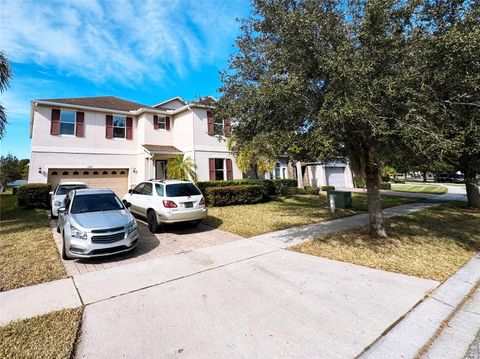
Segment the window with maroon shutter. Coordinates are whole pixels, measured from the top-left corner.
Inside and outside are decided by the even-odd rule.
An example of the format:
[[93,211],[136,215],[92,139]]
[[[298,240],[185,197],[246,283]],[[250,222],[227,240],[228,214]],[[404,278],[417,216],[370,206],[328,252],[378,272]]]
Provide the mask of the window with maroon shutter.
[[76,115],[76,125],[75,136],[80,137],[84,137],[84,112],[82,112],[78,111]]
[[165,129],[169,131],[170,129],[170,117],[166,117],[165,120]]
[[49,132],[53,135],[59,135],[60,133],[60,110],[58,109],[52,109],[51,114],[51,132]]
[[158,117],[159,116],[155,115],[153,117],[153,122],[154,130],[158,130]]
[[209,158],[209,175],[210,181],[214,181],[215,179],[215,159],[213,158]]
[[224,131],[224,135],[227,137],[230,136],[230,120],[228,119],[224,119],[226,120],[223,120]]
[[233,176],[232,161],[231,159],[226,159],[226,166],[227,176],[227,180],[233,180]]
[[207,111],[207,115],[208,129],[208,135],[214,135],[214,119],[213,115],[211,111]]
[[126,120],[126,139],[128,140],[132,140],[133,136],[133,118],[131,117],[127,117]]
[[111,115],[106,115],[106,138],[108,139],[112,139],[113,137],[113,116]]

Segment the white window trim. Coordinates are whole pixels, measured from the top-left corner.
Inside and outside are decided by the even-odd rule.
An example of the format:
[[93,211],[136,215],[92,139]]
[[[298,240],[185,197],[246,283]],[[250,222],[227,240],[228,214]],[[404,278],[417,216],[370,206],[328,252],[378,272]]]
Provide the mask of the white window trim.
[[[77,111],[75,111],[71,109],[65,109],[61,108],[60,110],[59,123],[59,135],[57,136],[66,137],[76,137],[77,118]],[[62,111],[65,112],[73,112],[74,114],[74,120],[73,125],[74,123],[74,129],[73,134],[62,134],[61,132],[61,128],[62,120],[61,122],[62,115]],[[66,123],[70,123],[68,122],[63,122]]]
[[[127,123],[127,119],[126,116],[112,115],[112,139],[121,140],[125,140],[126,138]],[[124,128],[124,136],[122,137],[115,137],[115,133],[114,129],[117,128]],[[123,126],[116,126],[114,125],[115,121],[115,117],[119,118],[120,117],[124,119],[125,123],[125,125]]]
[[[166,127],[166,123],[167,121],[165,116],[158,116],[157,129],[157,130],[162,131],[167,131]],[[164,128],[161,128],[160,125],[162,118],[163,120],[163,122]]]

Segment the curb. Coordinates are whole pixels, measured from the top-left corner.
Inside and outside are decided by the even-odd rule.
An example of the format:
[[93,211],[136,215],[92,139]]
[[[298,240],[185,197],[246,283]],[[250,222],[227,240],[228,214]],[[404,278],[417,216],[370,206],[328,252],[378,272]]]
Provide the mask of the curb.
[[449,321],[458,312],[480,283],[480,253],[477,253],[473,258],[415,307],[389,331],[377,340],[361,354],[357,357],[363,359],[402,359],[419,358],[427,351]]

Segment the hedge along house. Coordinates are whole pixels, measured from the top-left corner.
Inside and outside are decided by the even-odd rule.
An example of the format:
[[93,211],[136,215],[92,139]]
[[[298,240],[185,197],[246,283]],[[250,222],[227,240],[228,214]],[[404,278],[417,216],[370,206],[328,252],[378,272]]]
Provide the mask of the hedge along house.
[[234,156],[226,148],[226,138],[230,132],[229,121],[213,117],[211,107],[193,103],[188,103],[178,97],[149,106],[115,97],[90,97],[86,98],[73,98],[33,100],[31,104],[30,134],[32,147],[28,182],[50,183],[54,185],[62,181],[73,180],[83,181],[92,187],[101,187],[110,188],[121,196],[136,184],[147,179],[165,179],[167,162],[178,154],[191,158],[197,167],[197,176],[199,181],[240,179],[244,176],[237,166]]

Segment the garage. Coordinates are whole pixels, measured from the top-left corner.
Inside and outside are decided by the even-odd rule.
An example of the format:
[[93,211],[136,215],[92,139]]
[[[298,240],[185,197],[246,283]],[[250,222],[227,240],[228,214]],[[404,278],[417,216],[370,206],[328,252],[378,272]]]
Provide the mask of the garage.
[[89,168],[87,169],[49,169],[48,176],[48,182],[54,186],[61,182],[70,181],[80,181],[85,183],[92,188],[108,188],[112,190],[121,198],[128,190],[128,169],[124,168],[106,169],[93,169]]
[[336,188],[343,188],[347,187],[346,183],[345,172],[345,168],[343,167],[326,167],[325,170],[326,180],[328,185],[333,186]]

